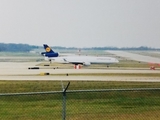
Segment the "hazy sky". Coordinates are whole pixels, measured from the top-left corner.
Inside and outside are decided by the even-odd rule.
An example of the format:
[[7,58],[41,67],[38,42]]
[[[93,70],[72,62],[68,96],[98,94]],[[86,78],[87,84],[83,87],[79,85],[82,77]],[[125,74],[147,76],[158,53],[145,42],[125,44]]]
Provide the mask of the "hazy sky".
[[42,45],[44,42],[52,46],[77,47],[101,47],[105,46],[124,47],[137,47],[142,46],[155,47],[160,48],[160,0],[0,0],[0,42],[9,43],[25,43],[33,45]]

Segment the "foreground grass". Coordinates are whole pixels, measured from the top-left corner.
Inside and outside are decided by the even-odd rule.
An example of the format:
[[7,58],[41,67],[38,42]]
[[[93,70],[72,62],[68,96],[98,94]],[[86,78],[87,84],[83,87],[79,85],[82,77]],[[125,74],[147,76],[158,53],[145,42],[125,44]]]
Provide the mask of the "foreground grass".
[[[121,120],[128,119],[132,120],[137,119],[141,120],[142,119],[156,119],[160,118],[159,111],[160,113],[160,91],[125,91],[121,92],[114,91],[110,92],[96,92],[74,93],[67,93],[66,115],[66,119],[71,120],[104,120],[108,119]],[[6,120],[10,119],[11,120],[35,120],[39,119],[40,120],[44,119],[49,120],[57,120],[62,119],[62,94],[44,94],[40,95],[32,95],[10,96],[0,96],[0,119]],[[61,82],[47,81],[0,81],[1,93],[35,92],[42,91],[58,91],[62,90],[61,86]],[[120,88],[142,88],[140,87],[147,88],[160,88],[160,83],[151,83],[129,82],[100,82],[76,81],[72,81],[69,87],[69,90],[95,89]],[[63,82],[64,86],[69,82]]]
[[[36,92],[53,91],[61,91],[62,89],[62,85],[61,81],[0,81],[0,93],[12,93],[29,92]],[[151,82],[118,82],[110,81],[105,82],[103,81],[71,81],[71,83],[68,89],[71,90],[82,90],[95,89],[99,89],[122,88],[160,88],[160,82],[155,82],[157,83]],[[68,81],[63,81],[64,86],[66,86],[68,83]]]
[[[160,74],[158,73],[79,73],[81,74],[77,73],[68,73],[70,74],[66,73],[61,73],[63,74],[51,74],[49,75],[56,76],[66,76],[66,74],[69,76],[107,76],[105,77],[110,76],[117,76],[132,77],[160,77]],[[40,75],[42,74],[37,74]]]

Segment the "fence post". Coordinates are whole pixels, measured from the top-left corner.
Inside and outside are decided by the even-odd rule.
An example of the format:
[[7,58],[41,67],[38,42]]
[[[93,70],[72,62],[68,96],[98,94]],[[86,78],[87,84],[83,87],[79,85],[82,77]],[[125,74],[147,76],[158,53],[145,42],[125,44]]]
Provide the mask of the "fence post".
[[62,111],[62,120],[65,120],[66,116],[66,91],[68,88],[70,84],[70,82],[69,82],[64,90],[64,87],[63,90],[63,98]]

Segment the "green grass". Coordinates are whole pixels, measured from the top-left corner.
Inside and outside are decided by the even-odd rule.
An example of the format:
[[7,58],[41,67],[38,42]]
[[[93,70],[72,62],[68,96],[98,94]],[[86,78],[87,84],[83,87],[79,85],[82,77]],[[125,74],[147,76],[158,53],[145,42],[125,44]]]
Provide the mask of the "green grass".
[[[158,119],[160,116],[159,114],[160,110],[160,91],[124,91],[119,92],[115,91],[111,92],[96,92],[74,93],[67,93],[66,114],[66,119],[69,120],[101,120],[112,119],[117,120],[128,119],[128,118],[132,120],[137,119],[139,120],[144,119]],[[0,96],[0,119],[7,120],[40,120],[44,119],[49,120],[57,120],[62,119],[62,94],[44,94],[40,95],[32,95],[10,96]],[[62,90],[61,86],[61,82],[57,81],[0,81],[0,87],[1,93],[9,93],[16,92],[14,93],[25,92],[29,92],[50,91],[58,91]],[[103,89],[112,88],[141,88],[139,87],[148,88],[160,88],[160,83],[156,83],[126,82],[103,82],[81,81],[72,81],[68,89],[71,90]],[[68,82],[63,82],[64,86],[66,86]]]
[[[158,73],[68,73],[68,76],[107,76],[105,77],[110,76],[117,76],[132,77],[160,77],[160,74]],[[63,74],[49,74],[52,76],[66,76],[66,73],[61,73]],[[40,75],[44,75],[42,74],[37,74]],[[31,76],[30,74],[29,76]]]
[[[60,81],[0,81],[0,93],[11,93],[28,92],[33,92],[50,91],[58,91],[62,90],[61,83]],[[154,88],[160,88],[160,82],[155,82],[157,83],[151,82],[116,82],[111,82],[93,81],[71,81],[71,83],[69,87],[69,90],[81,90],[86,89],[101,89],[122,88],[147,88],[145,87]],[[64,86],[65,86],[69,83],[67,81],[63,81]]]

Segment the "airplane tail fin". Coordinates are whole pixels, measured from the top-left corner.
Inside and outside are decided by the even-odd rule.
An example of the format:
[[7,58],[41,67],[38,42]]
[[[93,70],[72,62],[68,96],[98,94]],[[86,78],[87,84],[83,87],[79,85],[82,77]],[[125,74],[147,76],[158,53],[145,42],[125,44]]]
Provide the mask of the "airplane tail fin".
[[47,44],[43,44],[44,48],[47,54],[48,53],[55,53]]
[[46,52],[41,52],[41,56],[42,55],[46,57],[58,57],[60,55],[58,53],[53,51],[47,44],[43,44],[44,48]]

